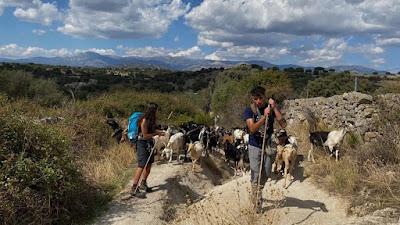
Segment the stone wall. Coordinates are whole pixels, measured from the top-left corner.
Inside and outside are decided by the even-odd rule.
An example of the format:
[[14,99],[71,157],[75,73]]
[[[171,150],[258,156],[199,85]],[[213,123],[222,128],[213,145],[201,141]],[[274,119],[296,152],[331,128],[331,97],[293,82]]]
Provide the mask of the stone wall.
[[342,95],[338,95],[327,98],[321,97],[302,99],[289,100],[285,101],[282,110],[284,116],[288,123],[287,128],[288,132],[305,140],[309,132],[325,130],[328,131],[346,126],[348,130],[361,136],[364,141],[368,142],[375,138],[380,133],[374,125],[381,112],[385,110],[400,110],[400,94],[387,94],[374,97],[358,92],[350,92]]

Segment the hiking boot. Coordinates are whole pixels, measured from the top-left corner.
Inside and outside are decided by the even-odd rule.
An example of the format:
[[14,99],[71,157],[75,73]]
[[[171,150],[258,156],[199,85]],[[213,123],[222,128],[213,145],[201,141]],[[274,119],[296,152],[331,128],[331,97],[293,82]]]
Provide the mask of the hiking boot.
[[137,184],[133,184],[131,188],[130,194],[134,196],[135,195],[139,192],[140,192],[138,186],[137,188]]
[[140,186],[139,185],[139,189],[143,190],[148,193],[154,192],[153,191],[151,187],[150,186],[149,188],[146,182],[142,182]]
[[133,197],[142,198],[146,198],[145,193],[140,192],[140,190],[139,190],[140,188],[137,188],[137,184],[133,184],[131,188],[130,196],[131,195]]

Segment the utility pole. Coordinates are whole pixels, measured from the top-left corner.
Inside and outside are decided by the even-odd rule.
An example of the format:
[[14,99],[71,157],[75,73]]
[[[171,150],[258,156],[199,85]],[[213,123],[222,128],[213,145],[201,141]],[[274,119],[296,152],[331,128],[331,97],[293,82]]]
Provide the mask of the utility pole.
[[354,91],[357,92],[358,86],[358,78],[359,77],[355,76],[354,87]]

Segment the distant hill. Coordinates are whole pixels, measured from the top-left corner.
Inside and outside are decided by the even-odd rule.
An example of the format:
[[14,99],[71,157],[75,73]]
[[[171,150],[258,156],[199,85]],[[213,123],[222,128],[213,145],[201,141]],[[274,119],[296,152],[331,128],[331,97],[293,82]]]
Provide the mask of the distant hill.
[[336,72],[342,72],[347,71],[354,72],[362,74],[371,74],[375,72],[381,73],[385,73],[385,71],[376,70],[371,68],[366,67],[357,65],[337,65],[339,66],[334,66],[327,68],[330,69],[335,69]]
[[[0,62],[31,63],[53,65],[58,65],[76,67],[96,67],[100,68],[109,67],[128,67],[151,68],[159,68],[173,70],[185,70],[190,71],[199,70],[203,68],[221,68],[219,67],[229,68],[241,64],[256,64],[266,68],[277,67],[282,70],[291,67],[295,68],[303,66],[291,64],[277,65],[261,60],[237,61],[219,61],[200,59],[195,59],[180,57],[125,57],[106,55],[102,55],[92,52],[86,52],[75,55],[77,56],[61,57],[36,57],[20,59],[10,59],[0,58]],[[384,73],[384,71],[380,71],[370,68],[354,65],[348,66],[335,66],[329,67],[339,72],[346,71],[350,71],[364,74],[365,73],[374,73],[372,72]],[[303,67],[307,69],[311,67]]]

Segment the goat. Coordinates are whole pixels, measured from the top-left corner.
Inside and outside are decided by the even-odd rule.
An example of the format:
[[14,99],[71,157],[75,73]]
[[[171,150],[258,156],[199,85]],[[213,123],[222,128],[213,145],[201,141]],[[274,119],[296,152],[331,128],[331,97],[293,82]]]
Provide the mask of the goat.
[[293,171],[297,156],[297,150],[294,144],[287,144],[283,146],[278,144],[277,148],[277,153],[275,161],[272,166],[272,172],[279,171],[282,169],[282,165],[284,162],[284,182],[283,186],[288,189],[288,184],[287,179],[288,181],[288,176],[289,174],[289,179],[292,180],[294,179],[293,175]]
[[315,162],[313,154],[314,145],[317,146],[328,147],[331,156],[335,155],[336,161],[338,161],[339,155],[339,149],[335,148],[341,143],[347,131],[346,127],[338,130],[335,130],[328,132],[323,131],[310,133],[310,139],[311,145],[310,149],[308,153],[308,161],[312,161]]
[[[124,132],[123,128],[120,125],[114,118],[107,118],[105,122],[112,128],[114,132],[112,133],[111,137],[115,138],[115,139],[117,142],[119,144],[125,141]],[[47,118],[51,118],[53,117],[49,117],[41,120],[45,121],[50,120]],[[53,123],[51,119],[49,123]],[[60,117],[55,117],[58,118]]]
[[191,158],[192,162],[192,170],[194,173],[195,169],[195,166],[196,162],[200,160],[202,153],[204,150],[204,145],[199,141],[194,142],[196,143],[191,143],[187,144],[188,148],[188,150],[187,151]]
[[169,162],[173,161],[172,160],[173,154],[175,151],[178,155],[177,160],[179,163],[180,161],[181,154],[180,156],[179,154],[185,147],[185,141],[184,134],[180,132],[177,133],[171,136],[166,147],[164,149],[161,154],[161,157],[164,157],[169,159]]
[[242,141],[244,137],[245,133],[246,135],[245,131],[244,131],[241,129],[236,129],[233,131],[233,135],[235,139],[235,141],[240,140]]
[[235,152],[235,175],[236,175],[238,171],[243,173],[241,174],[243,174],[247,171],[246,170],[245,162],[248,166],[249,162],[249,158],[248,145],[242,142],[235,145],[237,150]]
[[167,145],[169,141],[172,131],[172,130],[169,126],[166,131],[164,136],[161,136],[157,135],[153,137],[154,141],[154,146],[156,153],[157,157],[158,156],[161,154],[161,150],[165,148]]
[[278,145],[280,145],[284,146],[287,144],[291,144],[297,148],[298,147],[297,138],[291,135],[288,135],[286,131],[284,129],[280,129],[280,130],[275,131],[272,136],[272,140]]
[[225,134],[224,137],[224,147],[225,159],[228,164],[228,166],[232,160],[234,162],[234,166],[235,176],[237,175],[237,171],[241,168],[239,168],[239,164],[243,165],[243,158],[241,148],[238,144],[242,141],[240,140],[235,140],[234,136],[229,134]]

